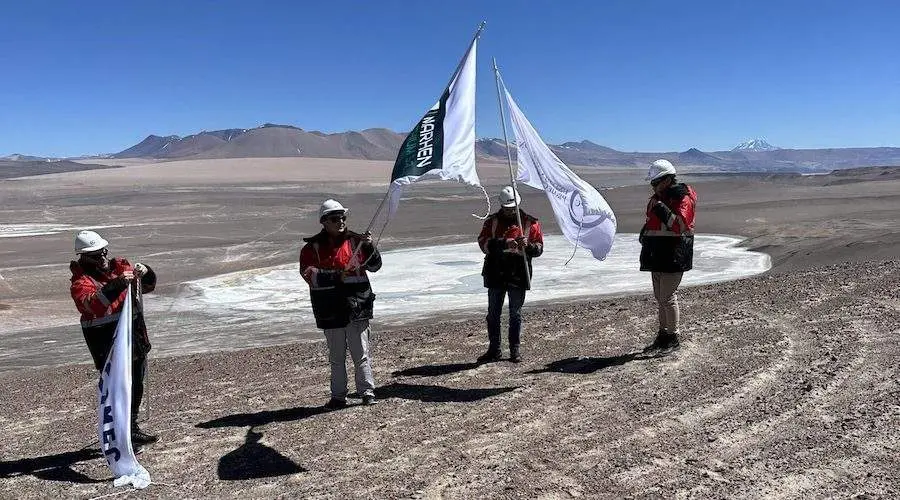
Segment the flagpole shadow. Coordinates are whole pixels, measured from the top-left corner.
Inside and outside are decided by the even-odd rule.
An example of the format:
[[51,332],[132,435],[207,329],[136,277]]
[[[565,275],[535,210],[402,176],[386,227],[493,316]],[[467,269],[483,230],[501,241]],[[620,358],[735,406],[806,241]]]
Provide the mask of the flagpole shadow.
[[426,365],[408,368],[403,370],[396,371],[391,374],[394,376],[416,376],[425,377],[446,375],[477,368],[480,364],[476,362],[470,362],[468,363],[457,363],[438,365]]
[[316,407],[297,407],[278,410],[270,410],[253,413],[243,413],[230,415],[197,424],[196,427],[205,429],[225,427],[258,427],[275,422],[283,422],[300,420],[312,417],[316,415],[333,411],[320,406]]
[[666,356],[668,353],[661,353],[649,354],[638,351],[620,355],[604,357],[590,357],[580,356],[567,358],[551,362],[541,369],[533,370],[525,372],[529,374],[536,374],[552,372],[556,373],[589,374],[607,368],[615,366],[620,366],[633,361],[638,361],[658,358]]
[[460,389],[431,385],[393,383],[375,389],[375,393],[378,398],[397,398],[427,402],[473,402],[503,394],[514,390],[519,387],[480,388],[468,389]]
[[47,480],[86,484],[106,482],[110,479],[95,479],[72,469],[74,464],[95,459],[103,458],[100,450],[83,448],[79,450],[38,457],[7,461],[0,461],[0,479],[6,479],[23,475],[31,475],[37,478]]

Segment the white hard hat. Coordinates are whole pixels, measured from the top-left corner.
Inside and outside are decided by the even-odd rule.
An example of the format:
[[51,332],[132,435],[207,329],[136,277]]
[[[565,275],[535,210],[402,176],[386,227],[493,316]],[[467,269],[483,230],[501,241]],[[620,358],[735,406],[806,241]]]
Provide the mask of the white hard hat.
[[324,217],[333,213],[340,213],[346,215],[350,210],[346,208],[337,201],[333,199],[328,199],[322,203],[319,212],[319,217],[320,223],[324,218]]
[[74,249],[77,254],[87,253],[100,250],[108,246],[108,242],[97,233],[89,230],[83,230],[76,234],[74,242]]
[[663,159],[658,159],[651,163],[647,176],[645,180],[652,181],[668,175],[676,175],[676,169],[670,161]]
[[502,207],[505,208],[515,207],[517,205],[521,204],[521,198],[518,192],[514,190],[512,186],[506,186],[500,191],[499,198]]

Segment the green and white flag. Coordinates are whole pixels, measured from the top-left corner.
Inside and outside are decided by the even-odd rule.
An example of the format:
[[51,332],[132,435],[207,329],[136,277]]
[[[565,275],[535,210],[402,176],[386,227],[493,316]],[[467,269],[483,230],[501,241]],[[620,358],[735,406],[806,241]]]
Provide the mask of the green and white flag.
[[393,216],[397,209],[404,186],[422,180],[453,180],[474,186],[481,187],[476,170],[475,155],[475,105],[477,41],[482,28],[480,26],[449,84],[435,105],[429,110],[408,135],[401,146],[392,172],[389,193],[388,220]]

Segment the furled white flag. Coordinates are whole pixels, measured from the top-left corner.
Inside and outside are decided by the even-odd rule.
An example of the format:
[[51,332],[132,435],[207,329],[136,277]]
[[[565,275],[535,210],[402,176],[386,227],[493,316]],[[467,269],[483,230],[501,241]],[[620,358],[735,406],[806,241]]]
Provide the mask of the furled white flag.
[[588,249],[597,260],[604,260],[610,251],[615,235],[617,225],[615,215],[602,195],[592,186],[580,178],[560,160],[544,142],[516,104],[508,90],[503,86],[516,139],[518,172],[517,180],[530,186],[545,191],[550,202],[557,222],[567,240],[575,245]]
[[98,389],[98,416],[99,420],[98,429],[100,446],[113,473],[115,486],[130,485],[139,489],[144,488],[151,483],[150,473],[136,460],[131,441],[132,365],[132,292],[129,286],[123,305],[111,348],[101,373]]
[[479,28],[450,82],[435,105],[426,113],[405,139],[400,148],[392,173],[389,191],[388,220],[396,213],[404,186],[419,181],[432,179],[453,180],[482,188],[476,171],[475,152],[475,106],[477,41],[484,24]]

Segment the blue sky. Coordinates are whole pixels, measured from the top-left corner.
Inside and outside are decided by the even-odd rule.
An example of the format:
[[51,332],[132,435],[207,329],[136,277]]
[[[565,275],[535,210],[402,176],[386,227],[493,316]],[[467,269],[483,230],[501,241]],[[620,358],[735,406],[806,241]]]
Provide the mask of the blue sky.
[[187,135],[204,129],[249,128],[269,121],[329,132],[381,127],[407,131],[437,99],[480,20],[488,21],[479,45],[478,136],[501,136],[490,57],[495,56],[512,94],[547,142],[586,139],[625,151],[723,150],[756,136],[782,147],[900,146],[900,36],[896,32],[900,3],[892,1],[639,1],[635,0],[521,1],[235,1],[76,2],[36,0],[32,2],[5,2],[0,9],[0,155],[14,153],[59,156],[116,152],[137,143],[150,133]]

